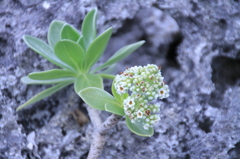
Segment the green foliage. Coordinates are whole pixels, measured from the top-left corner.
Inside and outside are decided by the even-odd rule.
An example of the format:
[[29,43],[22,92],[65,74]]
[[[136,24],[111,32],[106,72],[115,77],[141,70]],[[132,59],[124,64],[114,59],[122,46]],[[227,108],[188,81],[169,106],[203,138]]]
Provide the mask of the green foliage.
[[143,41],[137,42],[123,47],[114,54],[104,63],[98,67],[92,68],[101,57],[105,50],[112,34],[112,28],[108,29],[98,36],[96,29],[97,10],[95,9],[87,14],[82,24],[81,33],[74,27],[62,21],[56,20],[52,21],[49,28],[47,37],[48,41],[48,44],[37,38],[27,35],[23,37],[24,40],[27,46],[52,63],[60,67],[62,69],[54,69],[46,71],[31,73],[21,78],[21,81],[26,84],[56,84],[39,93],[17,108],[18,111],[40,100],[49,96],[63,88],[71,84],[74,84],[74,91],[90,106],[99,110],[103,110],[122,116],[126,116],[126,124],[131,131],[136,134],[142,136],[151,136],[154,132],[152,127],[147,130],[143,128],[142,122],[135,122],[134,124],[126,114],[124,106],[124,102],[129,96],[128,92],[120,94],[113,85],[112,88],[112,92],[113,96],[107,92],[103,90],[103,78],[106,78],[114,80],[115,76],[110,74],[111,70],[113,70],[116,63],[122,60],[128,56],[138,48],[145,43]]
[[105,104],[111,104],[115,106],[121,107],[121,106],[117,100],[111,95],[107,92],[102,89],[97,88],[93,87],[88,87],[88,88],[81,90],[78,94],[88,105],[96,109],[101,110],[105,110]]
[[142,122],[138,122],[132,123],[128,116],[126,116],[126,123],[129,129],[134,133],[140,136],[149,137],[151,137],[153,135],[154,131],[152,127],[147,130],[143,128],[143,124]]
[[92,71],[92,72],[96,72],[96,71],[109,67],[109,66],[122,60],[128,56],[138,48],[145,43],[143,42],[145,41],[139,41],[141,42],[134,43],[126,46],[122,48],[118,51],[108,60],[103,64]]
[[[50,25],[48,33],[48,42],[51,48],[54,49],[54,47],[57,42],[61,40],[61,31],[64,25],[65,24],[66,24],[65,22],[57,20],[54,20]],[[31,48],[28,44],[27,45]]]
[[103,89],[103,81],[101,76],[97,74],[98,75],[92,74],[81,74],[75,81],[74,86],[75,92],[78,92],[85,88],[90,87],[94,87]]
[[51,95],[56,92],[70,84],[72,83],[70,82],[62,82],[45,90],[39,93],[33,97],[25,103],[19,107],[18,106],[17,111],[23,108],[36,102],[46,97]]
[[[126,57],[144,43],[143,41],[124,47],[115,53],[103,66],[99,67],[93,71],[92,67],[100,58],[104,52],[112,33],[112,28],[108,29],[98,36],[97,35],[96,27],[97,9],[94,9],[87,14],[82,24],[81,33],[75,28],[65,22],[57,20],[52,21],[49,28],[47,37],[48,41],[48,44],[37,38],[27,35],[22,38],[28,46],[30,48],[49,61],[63,69],[56,69],[40,72],[31,73],[21,78],[21,81],[26,84],[57,84],[41,92],[33,97],[25,103],[17,108],[17,111],[40,100],[56,92],[70,84],[74,84],[74,89],[76,93],[88,87],[95,87],[99,90],[103,89],[103,78],[114,79],[115,76],[105,72],[111,69],[116,63]],[[107,103],[106,108],[110,111],[114,112]],[[100,109],[105,110],[105,104],[103,104]],[[113,105],[115,103],[109,103]]]
[[56,43],[55,48],[54,46],[54,51],[57,57],[63,62],[73,69],[77,73],[83,73],[84,69],[83,67],[84,57],[85,53],[81,46],[74,42],[69,40],[65,40],[65,39]]
[[110,28],[96,38],[90,45],[86,52],[86,56],[85,61],[86,59],[85,66],[86,70],[89,70],[99,59],[102,55],[105,50],[106,47],[111,36],[112,32],[112,28]]
[[125,116],[126,120],[126,124],[131,131],[136,134],[140,136],[148,137],[152,136],[154,132],[153,125],[159,122],[160,118],[158,114],[157,114],[160,110],[160,105],[157,103],[153,103],[157,98],[161,99],[169,97],[169,90],[168,85],[164,84],[160,69],[157,65],[149,64],[146,66],[135,66],[127,69],[123,72],[116,76],[114,80],[111,88],[113,96],[109,95],[108,93],[101,89],[90,87],[86,88],[79,92],[79,96],[89,105],[95,109],[104,110],[118,115]]
[[111,113],[116,114],[122,116],[126,115],[125,114],[123,109],[119,104],[121,103],[117,104],[107,103],[105,105],[105,110]]
[[82,39],[80,43],[84,48],[86,51],[87,49],[92,42],[93,42],[96,37],[97,32],[96,29],[97,12],[96,8],[95,10],[90,11],[86,16],[84,20],[81,28],[82,34],[83,35]]
[[112,92],[114,96],[111,95],[107,92],[101,89],[92,87],[88,87],[88,88],[82,90],[78,93],[79,95],[84,101],[86,103],[90,106],[94,108],[99,110],[103,110],[122,116],[124,116],[126,117],[126,124],[131,131],[139,136],[148,137],[152,136],[154,131],[152,127],[147,130],[143,128],[143,124],[142,122],[138,122],[132,123],[128,116],[125,116],[123,105],[123,100],[127,98],[128,95],[126,94],[122,95],[124,96],[119,96],[119,94],[117,94],[113,86],[112,88]]
[[65,24],[62,29],[61,32],[61,39],[67,39],[71,40],[75,42],[77,42],[80,36],[80,35],[76,29],[71,26],[67,24]]

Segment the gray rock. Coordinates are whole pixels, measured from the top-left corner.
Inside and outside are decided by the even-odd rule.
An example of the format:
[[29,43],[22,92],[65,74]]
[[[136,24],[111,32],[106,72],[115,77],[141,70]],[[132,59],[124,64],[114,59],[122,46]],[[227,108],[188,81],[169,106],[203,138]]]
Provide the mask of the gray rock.
[[[93,129],[91,123],[80,126],[71,114],[77,109],[86,111],[81,100],[74,92],[72,85],[22,111],[16,113],[15,109],[38,92],[48,87],[44,85],[26,86],[19,81],[21,77],[31,72],[57,68],[26,47],[22,39],[22,35],[30,35],[46,41],[47,32],[50,22],[55,19],[66,21],[79,29],[85,14],[93,8],[98,7],[99,13],[97,25],[99,33],[112,26],[114,30],[114,34],[100,64],[108,58],[116,51],[123,46],[141,40],[146,40],[145,45],[116,66],[113,73],[119,73],[127,67],[137,65],[144,65],[151,63],[162,66],[163,75],[171,91],[171,95],[168,99],[161,101],[161,122],[155,126],[155,133],[153,137],[147,138],[137,136],[128,130],[123,120],[109,132],[101,158],[106,159],[118,158],[149,159],[234,159],[240,158],[240,106],[240,5],[238,0],[202,1],[198,0],[186,1],[165,0],[131,1],[84,0],[80,1],[56,1],[52,0],[46,1],[37,0],[33,1],[25,0],[14,1],[2,0],[0,4],[0,148],[0,158],[20,159],[24,158],[42,158],[46,159],[65,158],[86,158],[91,141],[91,136]],[[106,119],[109,113],[101,111],[101,118]],[[106,87],[108,90],[111,82],[106,80]]]

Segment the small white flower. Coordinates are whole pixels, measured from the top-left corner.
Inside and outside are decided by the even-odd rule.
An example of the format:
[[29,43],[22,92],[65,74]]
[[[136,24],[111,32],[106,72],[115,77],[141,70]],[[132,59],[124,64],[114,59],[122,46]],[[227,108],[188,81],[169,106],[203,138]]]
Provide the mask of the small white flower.
[[131,111],[130,110],[126,110],[128,111],[125,111],[126,116],[127,115],[131,115]]
[[169,89],[167,85],[164,85],[159,91],[159,98],[161,99],[169,97]]
[[129,105],[129,108],[133,107],[135,105],[134,98],[133,98],[129,96],[130,97],[127,97],[124,101],[124,105],[125,103],[128,107]]
[[116,85],[116,90],[118,94],[122,94],[126,93],[126,88],[123,86],[119,84],[120,85]]
[[142,118],[143,117],[143,113],[139,110],[135,113],[137,114],[137,118]]

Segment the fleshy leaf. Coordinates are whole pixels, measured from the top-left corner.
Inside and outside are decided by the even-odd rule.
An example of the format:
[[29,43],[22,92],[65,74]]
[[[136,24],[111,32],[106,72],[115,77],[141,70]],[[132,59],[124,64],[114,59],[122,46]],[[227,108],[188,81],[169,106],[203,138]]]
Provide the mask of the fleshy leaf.
[[84,47],[85,43],[84,45],[84,39],[82,34],[77,41],[77,42],[84,50],[85,45]]
[[74,84],[74,88],[76,93],[77,93],[83,89],[87,88],[88,87],[95,87],[103,89],[103,81],[101,76],[100,75],[90,74],[83,74],[79,76],[76,80]]
[[54,49],[56,56],[62,61],[68,65],[75,70],[79,72],[83,71],[84,59],[84,51],[81,46],[74,42],[69,40],[64,40],[57,42]]
[[97,9],[94,9],[91,11],[86,15],[82,24],[81,31],[84,38],[84,47],[83,47],[86,51],[87,49],[92,42],[96,37],[96,23],[97,13]]
[[66,24],[65,22],[57,20],[55,20],[51,22],[48,32],[48,42],[51,48],[54,49],[55,44],[59,41],[61,40],[60,33],[61,35],[62,26],[63,28],[64,24]]
[[61,78],[70,77],[74,77],[78,76],[74,73],[67,70],[57,69],[53,69],[53,70],[38,72],[36,72],[28,74],[28,77],[35,80],[49,80]]
[[30,36],[27,35],[23,37],[23,38],[25,42],[28,46],[29,47],[36,52],[48,60],[52,63],[60,67],[65,68],[69,70],[73,70],[73,69],[58,59],[51,48],[51,47],[41,40],[37,38]]
[[145,43],[145,41],[140,41],[135,43],[134,43],[126,46],[117,51],[110,59],[103,64],[92,71],[92,72],[96,72],[97,71],[108,67],[109,66],[122,60],[128,56],[137,49]]
[[100,75],[102,78],[109,79],[113,80],[115,77],[114,75],[108,74],[97,74]]
[[26,84],[52,84],[64,82],[68,82],[73,83],[76,78],[72,77],[68,77],[55,79],[47,80],[37,80],[31,79],[27,76],[23,76],[21,79],[22,82]]
[[105,106],[105,110],[111,113],[116,114],[122,116],[124,116],[125,115],[124,110],[120,105],[120,102],[118,105],[110,103],[106,103]]
[[105,104],[107,103],[117,105],[119,104],[117,100],[111,95],[107,92],[102,89],[94,87],[88,87],[88,88],[81,90],[78,94],[83,100],[85,103],[94,108],[100,110],[105,110]]
[[35,103],[40,100],[51,95],[56,92],[70,84],[69,82],[64,82],[66,83],[61,83],[51,87],[39,93],[30,99],[28,101],[17,108],[17,111],[34,103]]
[[103,33],[96,38],[91,44],[87,50],[86,55],[86,62],[85,64],[86,70],[89,70],[98,60],[102,55],[105,50],[106,47],[111,36],[112,32],[112,28],[107,29],[104,33]]
[[[109,67],[101,71],[101,73],[107,74],[111,74],[112,73],[116,70],[116,63],[109,66]],[[90,71],[94,73],[96,71],[92,70],[94,71]]]
[[71,40],[75,42],[77,42],[77,39],[78,41],[80,35],[79,34],[77,30],[73,27],[67,24],[65,24],[62,29],[61,32],[61,39],[67,39]]
[[154,131],[152,127],[147,130],[142,127],[142,123],[138,122],[132,123],[128,116],[126,116],[126,123],[129,129],[134,133],[140,136],[147,137],[151,137],[153,135]]

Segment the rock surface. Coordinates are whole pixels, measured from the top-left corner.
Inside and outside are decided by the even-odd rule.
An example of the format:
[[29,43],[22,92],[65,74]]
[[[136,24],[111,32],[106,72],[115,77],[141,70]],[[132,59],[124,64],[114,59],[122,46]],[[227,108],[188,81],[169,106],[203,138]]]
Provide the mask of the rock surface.
[[[118,158],[147,159],[236,159],[240,158],[240,44],[240,0],[216,0],[208,1],[194,0],[178,1],[174,0],[118,1],[98,0],[94,1],[88,0],[74,1],[34,0],[17,0],[13,1],[1,0],[0,5],[0,158],[6,159],[37,158],[51,159],[64,158],[86,158],[89,148],[93,129],[90,122],[82,126],[71,115],[79,109],[84,110],[83,103],[70,86],[22,111],[16,112],[17,107],[38,92],[46,88],[45,85],[26,86],[19,81],[21,77],[31,72],[47,70],[55,67],[37,54],[27,48],[22,39],[23,35],[27,34],[46,41],[47,30],[51,21],[55,19],[66,21],[79,29],[84,16],[87,12],[96,7],[100,10],[97,23],[99,33],[111,26],[114,28],[114,34],[102,60],[106,60],[114,51],[127,44],[141,40],[147,40],[146,44],[119,64],[115,69],[115,73],[121,72],[124,68],[135,65],[145,65],[149,63],[161,65],[165,81],[170,87],[171,95],[168,99],[161,101],[161,122],[155,126],[155,135],[150,138],[145,138],[134,135],[127,128],[123,120],[109,133],[101,158],[106,159]],[[100,116],[105,119],[109,114],[103,111]]]

